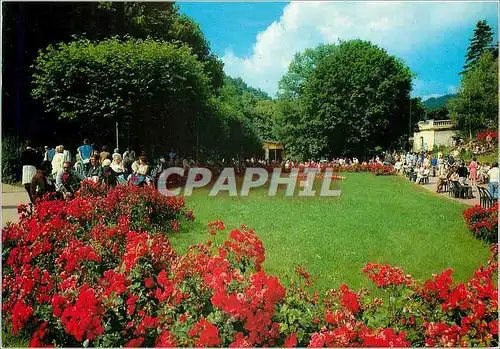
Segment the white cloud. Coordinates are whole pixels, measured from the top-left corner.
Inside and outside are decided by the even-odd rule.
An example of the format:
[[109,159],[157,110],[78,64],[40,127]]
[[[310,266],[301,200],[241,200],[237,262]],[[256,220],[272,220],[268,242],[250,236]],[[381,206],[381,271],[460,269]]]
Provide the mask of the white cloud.
[[437,98],[443,96],[443,94],[431,94],[427,95],[421,96],[422,97],[422,101],[425,101],[429,99],[430,98]]
[[232,76],[241,77],[252,86],[260,88],[272,95],[276,92],[278,80],[282,77],[295,53],[325,42],[335,42],[340,38],[344,40],[357,39],[369,40],[385,49],[392,54],[403,55],[415,50],[432,40],[440,40],[440,34],[476,20],[497,11],[497,5],[490,3],[459,2],[453,3],[449,2],[435,3],[428,2],[414,3],[388,2],[293,2],[286,6],[280,19],[272,23],[268,28],[257,35],[252,57],[236,57],[231,49],[227,49],[223,58],[226,73]]
[[448,87],[447,85],[447,92],[450,94],[456,94],[458,91],[458,87],[453,85],[449,85]]

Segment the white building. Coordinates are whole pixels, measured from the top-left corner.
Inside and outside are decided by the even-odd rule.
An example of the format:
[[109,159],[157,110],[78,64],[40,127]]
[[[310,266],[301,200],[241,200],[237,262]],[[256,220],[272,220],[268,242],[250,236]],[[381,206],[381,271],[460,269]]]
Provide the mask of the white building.
[[422,121],[418,123],[419,131],[414,133],[413,140],[413,151],[417,152],[422,151],[432,151],[434,146],[454,146],[455,142],[453,138],[457,134],[453,129],[454,123],[450,120],[435,120],[431,119],[426,121]]

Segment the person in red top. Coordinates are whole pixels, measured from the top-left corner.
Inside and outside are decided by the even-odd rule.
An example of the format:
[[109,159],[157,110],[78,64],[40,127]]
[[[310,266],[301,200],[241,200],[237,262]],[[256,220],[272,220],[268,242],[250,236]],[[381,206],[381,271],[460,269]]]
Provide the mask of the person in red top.
[[470,169],[469,177],[471,181],[471,185],[475,186],[476,185],[477,177],[477,171],[478,167],[477,160],[476,158],[473,158],[473,160],[469,165],[469,171]]

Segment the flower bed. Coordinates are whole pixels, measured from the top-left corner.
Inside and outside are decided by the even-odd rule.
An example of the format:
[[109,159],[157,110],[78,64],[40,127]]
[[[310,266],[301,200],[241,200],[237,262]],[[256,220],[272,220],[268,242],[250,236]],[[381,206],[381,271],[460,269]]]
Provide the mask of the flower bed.
[[[337,180],[344,180],[348,178],[344,176],[331,175],[333,176],[325,177],[324,173],[318,173],[313,177],[317,180],[323,180],[326,178],[330,178],[332,181]],[[298,176],[297,174],[297,179],[300,180],[305,180],[308,178],[308,174],[307,174],[303,172],[299,172]]]
[[474,235],[477,238],[488,243],[498,243],[498,202],[496,202],[491,208],[486,209],[479,205],[477,205],[464,211],[464,215],[465,221],[469,229]]
[[[332,169],[334,173],[343,172],[371,172],[377,175],[392,175],[397,173],[391,165],[386,165],[375,163],[373,164],[358,164],[346,166],[344,165],[338,165],[322,164],[319,166],[320,170],[320,173],[324,173],[328,169]],[[302,165],[298,165],[299,173],[303,172],[308,168],[319,168],[317,167],[307,167]]]
[[[363,271],[377,286],[388,293],[387,302],[372,297],[366,289],[354,290],[344,285],[321,296],[309,289],[310,277],[305,269],[296,268],[297,276],[290,287],[285,288],[278,278],[267,274],[262,267],[265,257],[264,245],[252,230],[244,226],[230,231],[224,243],[216,244],[212,237],[226,228],[222,221],[209,222],[207,243],[191,246],[186,254],[178,254],[171,247],[167,235],[153,223],[156,215],[178,221],[182,215],[192,218],[192,213],[185,213],[181,199],[158,197],[147,188],[135,189],[117,187],[104,196],[80,195],[68,203],[42,202],[37,205],[35,217],[23,217],[19,224],[3,229],[3,318],[15,335],[29,336],[31,346],[101,346],[105,347],[162,346],[212,347],[283,346],[317,347],[326,346],[494,346],[498,344],[497,246],[492,247],[492,256],[487,265],[479,268],[467,283],[452,286],[451,270],[447,270],[425,282],[420,282],[405,274],[403,270],[386,265],[368,264]],[[140,225],[131,218],[134,212],[128,203],[140,205],[143,200],[148,202],[144,216],[152,225]]]
[[489,135],[492,139],[497,139],[498,137],[498,131],[492,130],[486,130],[482,131],[477,134],[477,139],[480,140],[486,139]]

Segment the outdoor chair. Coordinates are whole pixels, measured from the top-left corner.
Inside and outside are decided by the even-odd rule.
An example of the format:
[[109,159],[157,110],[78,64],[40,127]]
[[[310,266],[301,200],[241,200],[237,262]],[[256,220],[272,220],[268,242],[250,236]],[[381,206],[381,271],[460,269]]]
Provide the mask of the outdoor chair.
[[420,184],[427,184],[429,180],[428,176],[426,174],[425,176],[418,178],[417,176],[417,183]]
[[460,183],[453,181],[451,181],[450,184],[450,188],[449,195],[454,198],[465,198],[465,189]]
[[477,186],[480,198],[480,205],[485,208],[490,208],[493,204],[493,200],[489,192],[486,188],[479,186]]
[[449,192],[449,181],[444,181],[441,187],[441,192]]
[[430,176],[426,175],[422,178],[422,182],[425,184],[428,184],[429,182],[429,177]]

